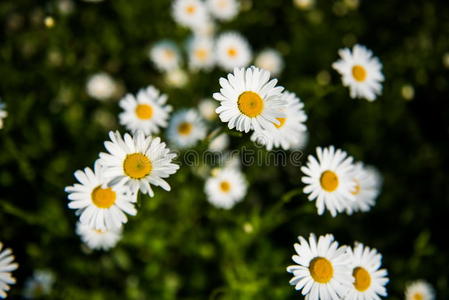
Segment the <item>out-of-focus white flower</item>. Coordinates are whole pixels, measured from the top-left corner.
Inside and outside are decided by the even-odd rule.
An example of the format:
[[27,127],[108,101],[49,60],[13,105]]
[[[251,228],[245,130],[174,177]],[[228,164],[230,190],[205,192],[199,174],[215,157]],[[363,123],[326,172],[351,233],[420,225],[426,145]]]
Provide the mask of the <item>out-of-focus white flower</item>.
[[36,270],[31,278],[27,279],[25,283],[24,292],[24,297],[31,299],[40,298],[49,295],[52,289],[53,284],[55,279],[53,273],[47,270]]
[[281,72],[284,66],[284,63],[282,58],[279,52],[273,49],[267,49],[259,53],[255,60],[255,65],[260,68],[268,71],[274,76],[278,76]]
[[197,36],[192,38],[190,42],[188,47],[189,57],[189,65],[192,70],[197,70],[201,69],[205,70],[209,70],[213,67],[215,62],[214,45],[214,41],[212,38]]
[[6,110],[5,109],[5,104],[1,102],[0,103],[0,129],[4,128],[3,127],[3,121],[7,116],[8,114]]
[[250,46],[246,39],[240,34],[236,32],[225,32],[220,35],[217,39],[216,44],[216,54],[217,64],[221,66],[225,71],[231,71],[235,68],[245,67],[248,66],[252,58],[252,54]]
[[223,133],[214,138],[212,140],[209,144],[208,149],[213,152],[221,152],[225,150],[229,145],[230,141],[229,140],[229,136],[225,133]]
[[179,24],[188,28],[193,29],[199,28],[208,22],[209,16],[205,5],[202,1],[198,0],[175,0],[172,5],[172,15],[175,21]]
[[204,99],[199,103],[198,108],[200,113],[203,118],[209,121],[213,121],[213,120],[217,119],[218,115],[215,111],[218,106],[216,101],[208,98]]
[[304,10],[306,10],[311,8],[315,5],[315,1],[317,0],[293,0],[294,5],[298,8]]
[[170,142],[170,144],[177,148],[181,149],[191,147],[195,145],[199,141],[205,138],[206,134],[206,127],[202,119],[198,113],[195,109],[189,109],[187,110],[181,110],[174,113],[170,121],[167,131],[167,137]]
[[93,250],[108,250],[114,247],[118,242],[121,239],[123,227],[120,227],[108,230],[99,230],[93,229],[87,225],[81,223],[77,223],[76,233],[78,234],[83,242],[88,247]]
[[167,40],[162,40],[157,43],[150,49],[149,54],[149,58],[154,64],[158,70],[166,72],[175,70],[179,68],[181,61],[180,55],[176,44],[171,41]]
[[212,176],[207,179],[205,185],[205,192],[210,203],[219,208],[229,209],[233,207],[236,203],[241,201],[246,196],[247,184],[244,175],[240,170],[232,168],[226,168],[222,169],[213,169]]
[[112,97],[117,91],[117,85],[113,78],[107,73],[102,72],[93,75],[89,77],[87,82],[86,89],[88,95],[99,100],[105,100]]
[[181,69],[175,69],[166,73],[164,78],[167,85],[168,85],[175,88],[181,88],[185,86],[188,82],[188,76],[186,72]]
[[228,21],[231,20],[238,14],[239,10],[239,2],[236,0],[207,0],[206,4],[208,8],[210,13],[217,19],[224,21]]

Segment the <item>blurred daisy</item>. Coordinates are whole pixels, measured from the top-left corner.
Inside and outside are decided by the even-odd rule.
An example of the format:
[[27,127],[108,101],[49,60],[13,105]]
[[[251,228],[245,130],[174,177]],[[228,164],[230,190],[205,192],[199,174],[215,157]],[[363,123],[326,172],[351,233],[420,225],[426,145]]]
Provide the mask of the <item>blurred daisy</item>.
[[210,70],[214,65],[215,60],[214,59],[214,48],[213,39],[206,37],[197,37],[192,38],[189,44],[189,65],[192,70],[197,70],[201,69],[206,70]]
[[206,4],[209,11],[215,18],[224,21],[228,21],[232,19],[238,14],[239,10],[239,2],[236,0],[207,0]]
[[216,54],[217,64],[221,66],[224,70],[231,71],[236,67],[246,67],[250,62],[252,58],[252,55],[250,47],[247,41],[243,36],[238,33],[234,32],[227,32],[221,34],[218,38],[216,42],[216,46],[215,50]]
[[108,250],[114,247],[121,238],[122,234],[122,227],[120,227],[108,230],[96,230],[79,222],[78,221],[76,231],[78,235],[79,235],[81,239],[90,249],[95,250]]
[[193,28],[192,30],[194,35],[199,37],[212,38],[216,31],[216,25],[212,19],[208,18],[204,24],[198,28]]
[[213,139],[212,140],[209,144],[208,149],[213,152],[221,152],[225,150],[229,145],[230,141],[229,142],[229,137],[226,133],[222,133]]
[[115,82],[111,76],[106,73],[98,73],[89,77],[86,86],[86,91],[90,97],[95,98],[99,100],[105,100],[112,97],[117,91],[117,86]]
[[301,167],[301,171],[306,175],[302,177],[302,182],[307,185],[304,188],[304,193],[309,194],[308,199],[311,201],[315,200],[319,215],[323,214],[325,209],[329,210],[332,216],[336,216],[337,212],[341,212],[349,205],[348,202],[354,201],[355,197],[352,193],[355,188],[355,183],[352,179],[353,163],[352,157],[348,157],[347,153],[339,149],[335,150],[333,146],[326,148],[317,147],[316,151],[318,159],[311,155],[308,156],[308,161],[306,166]]
[[409,284],[406,288],[405,293],[405,300],[434,300],[435,298],[435,293],[433,288],[430,284],[425,281],[421,280],[419,280]]
[[5,109],[5,104],[1,102],[0,103],[0,129],[4,128],[3,127],[3,121],[7,116],[8,114],[6,110]]
[[128,93],[124,98],[120,100],[119,105],[125,110],[119,116],[120,124],[124,125],[130,131],[135,132],[138,130],[142,130],[147,135],[156,134],[160,132],[159,128],[165,128],[167,125],[167,120],[172,109],[172,106],[166,105],[167,95],[160,93],[154,86],[147,86],[149,87],[139,90],[136,96]]
[[308,142],[309,136],[308,132],[307,131],[301,132],[303,133],[298,134],[298,138],[297,142],[291,144],[291,146],[290,150],[303,150],[306,146]]
[[215,111],[218,106],[216,102],[216,101],[213,100],[208,98],[207,99],[203,99],[198,105],[198,109],[202,117],[207,120],[210,121],[216,120],[218,116]]
[[171,71],[179,68],[180,62],[180,57],[178,49],[176,45],[172,42],[167,40],[163,40],[155,44],[151,49],[149,53],[149,57],[159,71]]
[[359,162],[354,165],[352,177],[355,184],[355,187],[352,193],[355,197],[355,201],[347,203],[349,204],[346,208],[346,212],[349,214],[359,211],[365,212],[369,211],[374,204],[376,199],[380,192],[381,184],[381,179],[380,175],[377,170],[372,167],[368,167],[363,165],[363,163]]
[[282,58],[279,52],[273,49],[267,49],[259,53],[255,60],[255,65],[260,68],[268,71],[274,76],[276,76],[280,74],[284,66],[284,63]]
[[285,118],[276,118],[281,124],[271,126],[264,130],[255,131],[250,139],[266,146],[267,150],[272,150],[274,146],[275,148],[282,147],[282,149],[287,150],[298,146],[303,138],[307,127],[304,124],[307,118],[303,109],[304,104],[300,100],[295,94],[286,91],[282,94],[282,98],[287,102],[286,107],[282,109],[285,114]]
[[351,98],[364,98],[370,101],[374,101],[378,95],[380,95],[382,91],[382,87],[381,83],[384,79],[381,69],[382,69],[382,65],[377,57],[373,57],[372,51],[361,45],[355,45],[352,50],[347,48],[339,50],[340,59],[331,66],[342,75],[343,85],[350,87],[350,94]]
[[204,25],[208,20],[208,13],[205,5],[202,1],[198,0],[174,0],[172,7],[172,14],[175,21],[179,24],[186,27],[193,29],[198,28]]
[[285,118],[285,113],[281,111],[285,106],[285,100],[282,99],[281,95],[283,87],[276,87],[277,79],[270,80],[270,72],[253,67],[249,68],[234,69],[234,73],[228,74],[227,79],[222,77],[219,81],[221,86],[220,93],[214,93],[213,97],[220,102],[220,106],[216,110],[222,122],[227,122],[230,129],[236,128],[239,131],[249,132],[250,129],[259,130],[268,128],[274,124],[279,125],[282,123],[277,118]]
[[77,215],[80,215],[80,222],[87,225],[93,229],[102,230],[120,227],[122,224],[127,222],[126,214],[133,215],[137,213],[133,203],[136,202],[136,195],[131,192],[127,186],[123,185],[117,185],[110,187],[107,186],[108,181],[106,180],[104,170],[100,165],[99,161],[97,160],[94,167],[94,171],[87,167],[84,171],[78,170],[73,174],[79,183],[66,187],[65,191],[69,193],[68,198],[70,201],[68,205],[70,209],[76,209]]
[[188,82],[188,77],[186,73],[186,72],[181,69],[173,69],[175,70],[171,70],[166,73],[164,79],[167,85],[176,88],[181,88],[185,86]]
[[333,235],[329,234],[319,237],[318,242],[314,234],[310,234],[308,242],[303,236],[298,236],[299,244],[295,242],[294,246],[296,253],[292,258],[296,265],[292,265],[287,268],[288,272],[293,274],[293,278],[290,280],[290,284],[295,286],[295,290],[302,290],[302,295],[304,295],[306,300],[320,300],[341,299],[347,289],[351,284],[352,280],[349,266],[350,262],[350,257],[346,250],[346,246],[338,246],[338,242],[334,241]]
[[4,245],[0,242],[0,298],[6,298],[7,294],[6,292],[10,290],[10,285],[15,284],[16,280],[11,276],[11,272],[18,268],[18,264],[13,262],[15,257],[12,254],[12,252],[10,248],[2,250]]
[[349,300],[376,300],[380,299],[380,296],[384,297],[388,295],[385,286],[388,282],[387,273],[386,269],[380,269],[381,265],[382,257],[377,251],[376,249],[371,249],[359,243],[355,245],[353,251],[349,246],[347,250],[351,257],[351,265],[353,280],[353,284],[348,289],[345,295],[342,299]]
[[206,128],[204,123],[197,111],[193,109],[186,110],[181,110],[176,112],[171,119],[167,131],[167,135],[169,142],[177,148],[186,148],[194,146],[197,142],[205,138],[206,134]]
[[111,180],[111,185],[116,185],[125,184],[131,187],[132,192],[139,190],[145,194],[149,194],[152,198],[154,195],[151,185],[159,186],[168,191],[170,190],[170,185],[163,179],[168,177],[176,172],[179,166],[171,162],[177,156],[169,150],[159,137],[155,138],[147,137],[140,131],[131,136],[127,133],[122,137],[118,131],[112,132],[108,132],[111,140],[104,143],[108,153],[100,153],[100,164],[105,167],[104,176]]
[[25,283],[24,290],[24,295],[26,298],[33,299],[42,297],[50,294],[55,279],[53,274],[49,271],[45,270],[35,270],[32,277],[28,279]]
[[213,169],[212,176],[207,179],[205,185],[205,191],[208,201],[213,205],[218,208],[230,209],[237,203],[241,201],[246,196],[247,184],[245,178],[242,172],[235,168],[226,168],[222,169]]

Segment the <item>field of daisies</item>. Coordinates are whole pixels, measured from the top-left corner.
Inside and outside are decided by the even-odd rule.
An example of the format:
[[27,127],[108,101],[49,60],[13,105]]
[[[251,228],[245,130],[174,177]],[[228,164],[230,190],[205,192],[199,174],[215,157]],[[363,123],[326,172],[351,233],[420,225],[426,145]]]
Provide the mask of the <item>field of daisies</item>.
[[421,300],[449,299],[449,250],[445,228],[449,206],[449,101],[449,5],[443,1],[291,0],[47,0],[0,1],[2,36],[0,47],[0,299],[192,299]]

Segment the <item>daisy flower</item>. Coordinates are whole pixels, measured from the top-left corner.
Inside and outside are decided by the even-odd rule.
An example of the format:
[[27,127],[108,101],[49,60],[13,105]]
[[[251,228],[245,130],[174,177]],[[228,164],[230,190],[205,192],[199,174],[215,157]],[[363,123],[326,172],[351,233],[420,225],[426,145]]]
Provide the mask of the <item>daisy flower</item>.
[[417,280],[417,281],[411,283],[406,287],[405,294],[405,300],[434,300],[435,298],[435,293],[433,288],[430,284],[425,281],[421,280]]
[[5,109],[5,104],[1,102],[0,103],[0,129],[4,128],[3,127],[3,121],[7,116],[8,115],[6,110]]
[[236,0],[207,0],[206,4],[209,11],[215,18],[223,21],[227,21],[231,20],[238,14],[239,10],[239,2]]
[[6,298],[7,296],[6,292],[10,289],[9,285],[15,284],[16,280],[11,276],[11,272],[17,269],[19,264],[13,263],[14,259],[11,249],[6,249],[2,250],[4,245],[0,242],[0,298]]
[[172,7],[172,15],[175,21],[179,24],[183,26],[187,27],[191,29],[199,28],[207,22],[209,18],[207,10],[205,5],[202,1],[198,0],[174,0]]
[[206,37],[202,37],[196,36],[190,41],[188,49],[189,51],[189,65],[192,70],[197,70],[201,69],[205,70],[209,70],[213,67],[215,62],[214,55],[214,43],[212,38]]
[[53,284],[55,279],[53,274],[49,271],[43,270],[35,270],[32,277],[28,279],[25,283],[24,290],[24,296],[27,298],[33,299],[45,296],[50,294]]
[[205,138],[206,134],[206,127],[202,119],[198,113],[195,109],[185,109],[176,112],[171,119],[167,131],[167,137],[171,144],[180,149],[194,146],[197,142]]
[[317,242],[315,234],[310,234],[308,242],[303,236],[298,236],[299,244],[295,242],[294,246],[296,253],[292,258],[296,265],[287,266],[287,272],[292,273],[294,277],[290,280],[290,284],[295,286],[295,290],[302,290],[302,295],[304,295],[306,300],[320,300],[340,299],[350,285],[352,281],[349,265],[350,263],[350,257],[346,250],[346,246],[338,246],[338,242],[334,241],[333,235],[329,234],[319,237]]
[[152,61],[158,70],[165,72],[174,70],[179,68],[180,62],[180,55],[177,46],[171,41],[167,40],[163,40],[155,44],[151,49],[149,53],[150,60]]
[[272,75],[276,76],[280,74],[284,66],[284,63],[282,58],[279,52],[273,49],[266,49],[258,54],[255,60],[255,65],[260,68],[269,71]]
[[68,198],[70,201],[68,205],[70,209],[77,209],[76,214],[80,216],[80,222],[87,225],[93,229],[102,230],[120,227],[122,224],[127,222],[126,214],[133,215],[137,213],[133,203],[136,202],[136,195],[129,190],[129,187],[122,185],[117,185],[110,187],[107,186],[108,181],[105,177],[105,171],[97,160],[94,166],[94,170],[87,167],[84,171],[78,170],[73,174],[79,183],[66,187],[65,191],[69,193]]
[[347,250],[351,258],[351,267],[353,279],[353,284],[348,289],[343,299],[346,300],[379,300],[381,296],[383,297],[387,296],[387,292],[385,286],[388,282],[387,273],[386,269],[380,269],[381,265],[382,257],[377,251],[376,249],[371,249],[358,242],[352,250],[349,246]]
[[106,73],[98,73],[93,75],[88,78],[86,86],[86,91],[89,96],[98,100],[105,100],[112,97],[117,91],[117,86],[115,82],[111,76]]
[[167,178],[178,170],[179,166],[171,162],[177,156],[169,150],[159,137],[155,138],[147,137],[140,131],[131,136],[128,132],[122,137],[118,131],[114,132],[110,131],[109,136],[111,141],[106,141],[104,144],[108,153],[100,153],[99,163],[105,168],[104,173],[112,185],[127,184],[133,192],[140,191],[153,197],[154,195],[151,185],[159,186],[169,192],[171,186],[162,178]]
[[337,212],[341,212],[349,205],[348,202],[354,201],[355,197],[352,193],[355,188],[355,183],[352,179],[351,175],[353,170],[352,157],[348,157],[347,153],[339,149],[335,150],[333,146],[326,148],[317,147],[316,151],[318,159],[311,155],[308,156],[308,161],[306,166],[301,167],[301,170],[304,174],[301,181],[306,185],[304,189],[304,193],[309,194],[308,199],[311,201],[315,200],[319,215],[323,214],[325,209],[329,210],[332,216],[336,216]]
[[247,41],[243,36],[238,33],[234,32],[226,32],[221,34],[218,38],[216,42],[216,48],[215,48],[217,64],[227,71],[231,71],[235,68],[245,67],[248,66],[252,58],[252,55],[250,47]]
[[219,81],[221,87],[220,92],[213,94],[214,99],[220,101],[220,105],[216,110],[222,122],[227,122],[230,129],[236,128],[236,130],[247,132],[252,129],[257,130],[265,129],[271,126],[281,124],[277,118],[284,118],[286,114],[282,111],[285,106],[285,100],[282,99],[281,95],[283,87],[276,87],[277,79],[270,80],[270,72],[254,67],[248,68],[234,69],[234,73],[228,74],[227,79],[222,77]]
[[333,63],[332,67],[340,73],[342,77],[343,86],[348,86],[350,90],[350,94],[351,98],[364,98],[370,101],[374,101],[378,95],[380,95],[382,91],[382,87],[381,83],[384,79],[381,69],[382,69],[382,65],[377,57],[373,57],[372,51],[361,45],[355,45],[352,50],[347,48],[339,50],[339,54],[341,59],[334,63]]
[[108,250],[114,247],[118,242],[121,238],[122,234],[122,227],[115,228],[107,230],[96,230],[79,222],[77,224],[76,232],[80,237],[84,244],[86,244],[90,249],[95,250]]
[[213,139],[209,144],[208,149],[213,152],[221,152],[225,150],[228,147],[230,142],[229,137],[226,133],[222,133]]
[[251,140],[266,146],[267,150],[272,150],[274,146],[275,148],[282,147],[282,149],[287,150],[297,146],[301,144],[306,128],[304,122],[308,119],[303,109],[304,104],[300,100],[295,94],[286,91],[282,94],[282,98],[287,102],[286,107],[282,110],[285,114],[285,118],[277,118],[279,125],[273,125],[264,130],[255,131],[251,137]]
[[172,109],[172,106],[166,105],[167,95],[161,94],[154,86],[148,86],[147,88],[139,90],[136,96],[128,93],[119,103],[120,107],[124,110],[119,116],[120,124],[124,125],[130,131],[135,132],[141,129],[146,135],[159,134],[159,128],[165,128],[167,125],[167,120]]
[[247,184],[244,176],[242,172],[235,168],[225,168],[221,169],[213,169],[212,176],[207,179],[205,185],[205,191],[208,201],[217,208],[229,209],[239,202],[245,197],[247,189]]
[[186,73],[186,72],[181,69],[174,69],[176,70],[171,70],[166,73],[164,77],[164,79],[167,85],[176,88],[181,88],[185,86],[188,82],[188,77]]
[[359,162],[354,164],[354,168],[352,178],[355,184],[355,187],[352,193],[355,197],[355,201],[347,203],[350,204],[346,207],[346,211],[349,215],[355,212],[360,211],[365,212],[369,211],[374,205],[376,199],[380,192],[381,186],[381,179],[380,175],[377,170],[372,167],[364,166],[364,163]]
[[216,101],[208,98],[204,99],[199,103],[198,108],[199,112],[203,118],[209,121],[213,121],[213,120],[217,119],[218,115],[215,111],[218,106]]

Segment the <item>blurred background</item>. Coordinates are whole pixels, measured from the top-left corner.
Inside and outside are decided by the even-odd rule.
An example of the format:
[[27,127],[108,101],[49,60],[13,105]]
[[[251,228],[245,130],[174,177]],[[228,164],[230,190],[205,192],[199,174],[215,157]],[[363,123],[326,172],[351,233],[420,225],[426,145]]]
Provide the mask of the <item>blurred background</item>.
[[[389,272],[388,299],[402,299],[407,282],[424,278],[436,288],[437,299],[449,299],[449,263],[447,234],[444,228],[449,210],[448,153],[449,131],[449,4],[443,1],[380,1],[334,0],[301,1],[241,0],[239,13],[232,21],[220,23],[219,32],[234,30],[245,36],[255,53],[269,47],[281,52],[285,67],[279,78],[280,84],[298,95],[305,104],[309,137],[303,160],[318,146],[336,145],[358,159],[376,167],[383,175],[383,188],[376,205],[370,212],[332,217],[328,213],[318,217],[315,207],[301,191],[299,166],[256,166],[242,168],[250,185],[246,199],[228,211],[216,209],[206,201],[200,169],[185,166],[168,180],[172,188],[171,193],[158,189],[154,198],[139,197],[139,213],[127,223],[120,243],[108,252],[88,250],[75,233],[76,216],[68,207],[64,187],[74,183],[73,171],[92,165],[101,150],[109,130],[126,130],[118,124],[118,99],[151,83],[170,97],[168,101],[175,109],[193,107],[219,89],[218,78],[227,74],[216,67],[209,72],[191,72],[185,67],[185,82],[171,81],[155,68],[148,55],[149,49],[160,40],[170,38],[182,49],[191,32],[175,23],[171,15],[171,0],[121,0],[94,2],[67,0],[52,1],[2,0],[0,4],[1,37],[0,48],[0,97],[8,114],[0,132],[0,242],[12,249],[20,266],[13,274],[18,280],[9,293],[11,300],[23,297],[25,282],[37,270],[48,270],[57,278],[50,293],[41,298],[50,299],[295,299],[302,296],[287,284],[291,276],[285,271],[294,253],[293,245],[298,235],[333,233],[340,243],[351,244],[356,240],[378,249]],[[351,98],[331,64],[338,59],[338,49],[356,44],[367,45],[382,62],[385,78],[383,94],[373,103]],[[104,102],[95,99],[85,91],[88,80],[96,73],[108,73],[114,83],[114,92]],[[248,135],[231,137],[232,149],[251,145]]]

